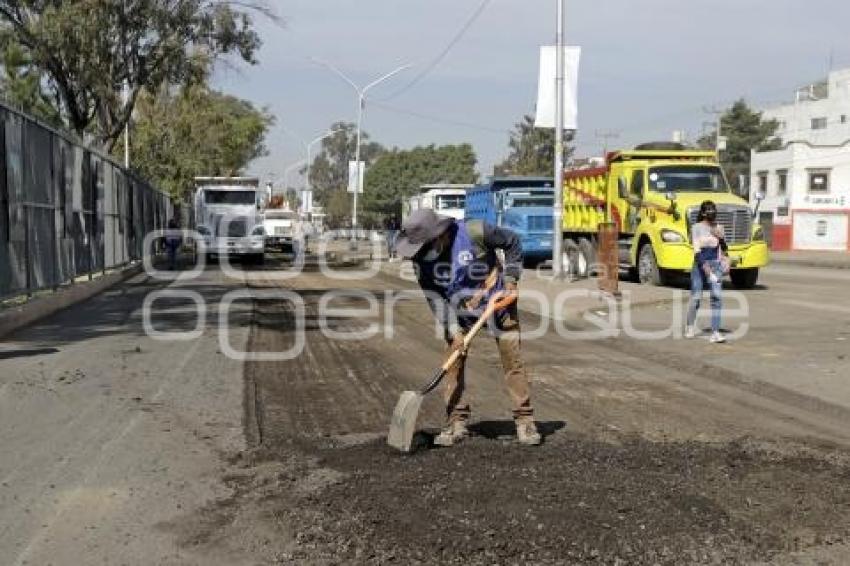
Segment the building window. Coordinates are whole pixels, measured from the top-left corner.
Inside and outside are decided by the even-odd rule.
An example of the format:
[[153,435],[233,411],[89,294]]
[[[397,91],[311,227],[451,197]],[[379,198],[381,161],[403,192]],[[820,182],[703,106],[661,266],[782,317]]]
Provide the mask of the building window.
[[777,170],[777,193],[779,196],[783,196],[787,194],[788,170]]
[[789,207],[787,206],[779,206],[778,208],[777,206],[776,216],[779,217],[787,217],[789,214]]
[[813,118],[811,121],[811,129],[815,130],[826,129],[827,125],[827,117],[820,117],[818,118]]
[[840,118],[840,122],[843,124],[846,124],[847,122],[847,115],[843,114],[842,114]]
[[825,237],[827,234],[827,230],[828,224],[826,220],[818,220],[816,227],[816,235],[819,237]]
[[829,192],[829,170],[809,170],[809,193],[824,193]]
[[765,171],[759,171],[757,174],[757,192],[761,193],[763,196],[767,196],[768,182],[768,173]]

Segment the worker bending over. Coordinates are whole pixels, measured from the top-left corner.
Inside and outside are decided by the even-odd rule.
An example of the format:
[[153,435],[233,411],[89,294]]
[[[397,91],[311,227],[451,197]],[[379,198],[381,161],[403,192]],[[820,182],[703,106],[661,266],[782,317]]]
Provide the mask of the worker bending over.
[[[396,242],[396,251],[400,257],[413,260],[420,286],[425,291],[430,307],[442,326],[449,353],[463,346],[464,333],[473,325],[489,299],[497,293],[516,292],[522,269],[522,251],[519,239],[513,231],[477,220],[463,221],[438,215],[429,209],[419,209],[406,218]],[[507,386],[513,405],[513,413],[519,442],[528,445],[540,445],[541,437],[534,422],[528,377],[520,355],[520,333],[516,301],[508,307],[496,312],[488,327],[496,339]],[[468,436],[467,424],[470,416],[470,407],[464,398],[465,354],[444,378],[444,394],[447,416],[446,426],[434,440],[437,445],[450,446]],[[494,269],[498,269],[498,276],[487,292],[482,294],[486,279]],[[497,249],[504,252],[504,272],[497,257]]]

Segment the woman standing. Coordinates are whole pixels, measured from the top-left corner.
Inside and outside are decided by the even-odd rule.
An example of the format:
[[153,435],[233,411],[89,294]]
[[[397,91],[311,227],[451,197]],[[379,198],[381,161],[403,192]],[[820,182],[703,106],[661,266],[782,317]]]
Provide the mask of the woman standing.
[[725,246],[723,228],[717,224],[717,206],[711,201],[704,201],[701,205],[696,223],[691,227],[692,242],[695,256],[691,276],[691,290],[685,337],[692,338],[696,336],[695,322],[704,287],[710,288],[711,324],[712,333],[710,339],[711,343],[722,343],[726,340],[720,329],[722,305],[722,279],[728,263],[723,254]]

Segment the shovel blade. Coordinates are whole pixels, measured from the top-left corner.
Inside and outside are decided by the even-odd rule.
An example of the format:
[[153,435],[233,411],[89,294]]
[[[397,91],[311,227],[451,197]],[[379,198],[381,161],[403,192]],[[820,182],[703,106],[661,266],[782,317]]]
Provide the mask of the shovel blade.
[[389,433],[387,439],[389,445],[403,452],[410,452],[412,445],[417,420],[419,411],[423,398],[421,393],[414,391],[404,391],[400,397],[393,412],[391,420]]

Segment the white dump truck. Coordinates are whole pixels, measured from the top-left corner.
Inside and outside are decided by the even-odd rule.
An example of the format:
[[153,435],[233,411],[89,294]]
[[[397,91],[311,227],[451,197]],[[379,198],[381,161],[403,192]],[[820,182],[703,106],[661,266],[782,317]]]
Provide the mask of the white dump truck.
[[266,208],[264,215],[265,241],[266,248],[286,252],[295,253],[300,245],[300,241],[303,237],[303,223],[297,212],[286,209],[278,209]]
[[432,209],[439,214],[462,220],[464,215],[466,192],[473,185],[459,184],[449,184],[441,183],[420,186],[418,194],[410,197],[405,204],[404,216],[407,216],[414,211],[423,208]]
[[264,261],[265,245],[265,236],[262,206],[265,192],[259,188],[259,179],[251,177],[196,177],[195,182],[194,208],[195,228],[202,238],[198,243],[198,251],[209,256],[225,255],[260,262]]

